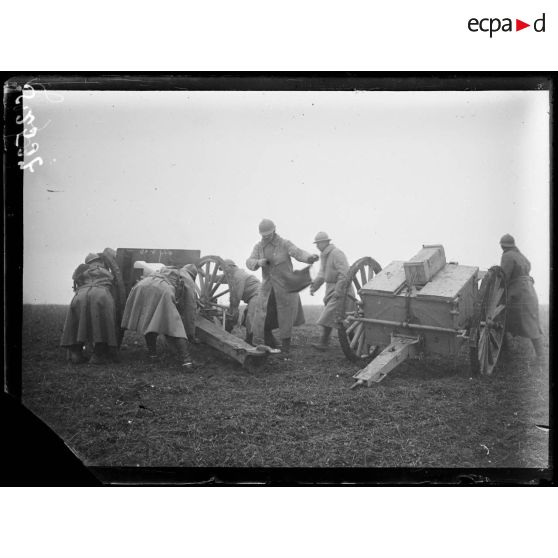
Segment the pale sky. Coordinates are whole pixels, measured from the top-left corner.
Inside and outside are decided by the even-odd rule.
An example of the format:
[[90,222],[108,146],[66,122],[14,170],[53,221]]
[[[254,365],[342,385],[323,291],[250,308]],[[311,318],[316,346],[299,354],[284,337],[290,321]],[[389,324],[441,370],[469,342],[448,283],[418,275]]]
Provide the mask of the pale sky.
[[[64,91],[54,94],[37,91],[27,102],[35,117],[37,152],[45,163],[24,174],[24,303],[69,303],[72,297],[72,272],[88,253],[110,247],[193,249],[235,260],[242,268],[258,238],[258,222],[265,217],[275,221],[279,235],[312,252],[314,234],[323,229],[346,254],[350,263],[363,256],[373,256],[384,268],[393,260],[408,260],[425,244],[444,244],[447,260],[484,269],[500,263],[499,237],[510,232],[530,262],[540,303],[549,303],[549,97],[547,91],[471,92],[180,92]],[[303,303],[321,303],[322,290],[314,298],[303,292]]]

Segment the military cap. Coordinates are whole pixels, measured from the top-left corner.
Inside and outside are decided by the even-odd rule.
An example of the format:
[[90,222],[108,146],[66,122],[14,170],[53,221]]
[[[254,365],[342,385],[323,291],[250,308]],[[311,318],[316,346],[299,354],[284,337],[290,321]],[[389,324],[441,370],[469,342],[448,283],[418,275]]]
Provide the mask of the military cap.
[[86,256],[85,261],[85,263],[88,264],[96,260],[98,260],[100,259],[100,255],[97,253],[90,253]]

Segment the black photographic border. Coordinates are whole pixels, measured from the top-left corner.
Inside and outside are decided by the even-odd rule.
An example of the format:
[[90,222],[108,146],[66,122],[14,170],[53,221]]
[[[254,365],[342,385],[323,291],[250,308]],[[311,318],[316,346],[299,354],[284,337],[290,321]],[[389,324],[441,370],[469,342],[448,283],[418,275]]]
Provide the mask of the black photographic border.
[[[118,74],[97,72],[54,72],[3,73],[4,147],[3,188],[4,200],[4,391],[1,404],[4,435],[2,439],[4,470],[0,484],[25,486],[164,485],[178,486],[261,485],[303,486],[346,485],[360,486],[371,485],[400,486],[423,485],[554,485],[555,480],[553,467],[555,460],[554,400],[556,385],[550,374],[550,460],[548,469],[491,468],[487,469],[427,468],[276,468],[85,467],[58,436],[21,404],[21,353],[23,246],[23,173],[18,164],[21,159],[12,138],[23,130],[23,124],[17,124],[16,118],[22,116],[22,103],[15,104],[24,84],[32,81],[47,90],[91,90],[294,91],[472,91],[495,90],[550,90],[550,222],[553,230],[555,169],[555,121],[554,117],[556,72],[225,72],[123,72]],[[554,361],[553,333],[554,329],[553,302],[554,241],[551,234],[550,345],[550,372]]]

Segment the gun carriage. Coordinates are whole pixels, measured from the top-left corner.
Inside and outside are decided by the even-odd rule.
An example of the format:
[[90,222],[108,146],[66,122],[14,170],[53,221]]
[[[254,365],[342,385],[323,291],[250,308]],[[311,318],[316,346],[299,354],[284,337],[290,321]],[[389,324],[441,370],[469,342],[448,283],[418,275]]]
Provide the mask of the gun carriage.
[[461,265],[454,262],[446,263],[444,249],[442,245],[426,245],[409,261],[393,261],[384,269],[371,257],[360,258],[351,266],[345,283],[340,308],[339,339],[343,351],[349,360],[369,363],[353,377],[357,380],[352,387],[381,381],[388,373],[405,360],[415,356],[433,354],[456,357],[465,344],[468,348],[472,375],[491,375],[496,367],[504,339],[506,315],[507,293],[504,274],[499,266],[492,267],[485,273],[475,266]]

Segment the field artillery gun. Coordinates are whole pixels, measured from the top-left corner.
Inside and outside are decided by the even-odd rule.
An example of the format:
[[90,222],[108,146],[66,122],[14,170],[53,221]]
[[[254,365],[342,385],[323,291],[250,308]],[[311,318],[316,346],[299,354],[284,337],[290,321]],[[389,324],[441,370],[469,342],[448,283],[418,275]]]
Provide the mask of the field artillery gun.
[[[195,321],[197,338],[203,343],[212,347],[234,359],[249,370],[253,370],[263,363],[269,352],[266,348],[256,348],[228,332],[226,327],[229,307],[229,296],[230,273],[220,257],[211,255],[202,257],[199,250],[168,249],[153,249],[117,248],[115,260],[117,279],[123,296],[117,301],[118,311],[121,317],[128,293],[138,280],[164,266],[180,268],[187,264],[194,264],[197,268],[197,275],[195,281],[198,310]],[[121,331],[121,338],[125,332]]]
[[344,284],[343,295],[340,305],[339,340],[343,351],[349,360],[368,362],[367,366],[354,375],[356,381],[352,387],[380,382],[388,373],[405,360],[414,356],[433,354],[457,357],[462,347],[467,344],[472,375],[491,375],[498,361],[505,335],[507,292],[504,274],[500,266],[493,266],[486,272],[480,271],[478,267],[461,265],[453,262],[446,263],[443,245],[425,245],[422,250],[409,261],[393,261],[384,269],[371,257],[360,258],[350,268]]

